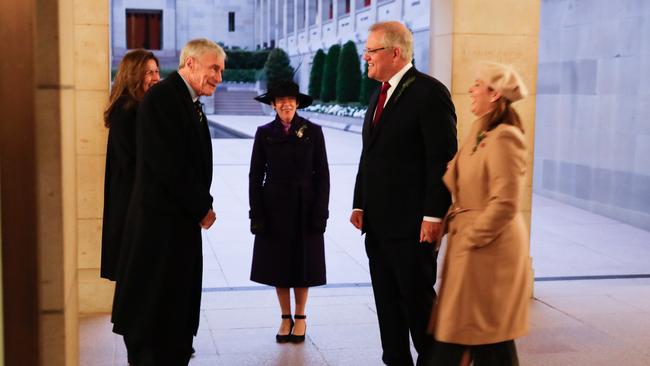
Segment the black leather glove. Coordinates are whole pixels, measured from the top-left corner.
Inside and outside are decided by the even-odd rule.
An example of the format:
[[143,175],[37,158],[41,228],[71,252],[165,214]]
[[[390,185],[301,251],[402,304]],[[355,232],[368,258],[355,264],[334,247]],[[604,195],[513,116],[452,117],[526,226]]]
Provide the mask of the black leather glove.
[[264,220],[259,218],[251,218],[250,229],[251,233],[254,235],[262,234],[264,231]]

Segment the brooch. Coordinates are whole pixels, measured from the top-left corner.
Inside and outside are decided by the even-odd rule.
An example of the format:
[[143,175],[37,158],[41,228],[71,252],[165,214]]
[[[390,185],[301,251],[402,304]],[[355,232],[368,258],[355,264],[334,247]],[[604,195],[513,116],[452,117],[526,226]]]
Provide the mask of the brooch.
[[484,131],[480,131],[477,135],[475,144],[470,155],[474,154],[477,150],[479,146],[484,147],[485,145],[485,143],[480,143],[487,137],[487,133]]
[[303,137],[304,133],[305,129],[306,131],[307,125],[305,124],[298,129],[297,129],[295,133],[296,135],[299,139]]
[[412,82],[413,83],[415,81],[415,77],[411,77],[403,83],[401,87],[397,92],[397,93],[395,97],[395,101],[397,101],[406,88],[408,88]]

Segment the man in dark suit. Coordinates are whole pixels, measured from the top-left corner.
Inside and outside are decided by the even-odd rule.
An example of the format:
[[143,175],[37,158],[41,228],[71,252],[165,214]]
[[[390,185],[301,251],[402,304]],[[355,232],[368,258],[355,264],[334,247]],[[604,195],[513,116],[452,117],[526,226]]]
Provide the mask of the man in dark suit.
[[433,339],[426,331],[433,300],[435,296],[436,260],[433,242],[440,229],[440,220],[445,214],[450,204],[450,196],[441,179],[449,162],[457,150],[455,110],[448,89],[437,80],[416,70],[411,63],[413,50],[412,33],[400,22],[383,22],[371,26],[363,58],[368,64],[368,76],[383,83],[382,87],[371,98],[365,118],[362,135],[363,145],[354,194],[353,210],[350,220],[355,227],[366,233],[365,242],[378,317],[385,365],[413,365],[409,342],[409,332],[418,353],[417,365],[424,365],[432,355]]
[[208,229],[216,219],[210,193],[212,174],[212,149],[208,126],[198,98],[203,95],[211,95],[222,79],[221,74],[224,69],[225,53],[216,43],[206,39],[197,39],[189,42],[181,52],[179,70],[150,89],[141,102],[137,115],[136,138],[136,177],[128,211],[124,236],[126,248],[122,251],[113,311],[114,332],[124,335],[126,343],[134,346],[129,349],[130,363],[140,366],[187,365],[192,351],[192,339],[198,330],[202,283],[202,249],[201,228]]

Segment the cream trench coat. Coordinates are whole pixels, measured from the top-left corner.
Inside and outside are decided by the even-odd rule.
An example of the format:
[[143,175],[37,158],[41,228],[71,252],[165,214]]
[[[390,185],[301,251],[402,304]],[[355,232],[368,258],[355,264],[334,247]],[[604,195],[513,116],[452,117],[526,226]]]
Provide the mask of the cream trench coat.
[[479,119],[474,124],[468,138],[452,161],[443,179],[452,194],[454,202],[450,210],[468,209],[449,220],[448,243],[444,263],[441,287],[436,311],[433,312],[430,329],[437,341],[467,345],[491,344],[521,337],[527,333],[532,280],[529,262],[529,233],[520,209],[526,169],[526,146],[523,133],[514,126],[502,124],[486,134],[473,153],[477,135],[484,123]]

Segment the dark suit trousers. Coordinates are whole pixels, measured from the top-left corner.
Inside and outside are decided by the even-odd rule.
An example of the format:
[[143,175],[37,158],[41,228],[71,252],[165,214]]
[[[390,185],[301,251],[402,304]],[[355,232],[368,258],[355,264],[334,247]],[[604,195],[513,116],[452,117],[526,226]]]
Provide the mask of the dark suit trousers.
[[143,343],[137,355],[134,366],[187,366],[190,360],[192,347],[193,335],[176,335],[157,338],[150,342]]
[[366,250],[369,260],[369,265],[380,330],[383,353],[382,359],[385,364],[392,366],[404,366],[413,365],[413,360],[410,353],[409,332],[418,355],[417,366],[429,364],[432,354],[434,341],[431,335],[426,332],[435,292],[433,288],[436,276],[435,250],[433,245],[419,243],[417,238],[409,239],[383,240],[373,236],[370,229],[366,235]]
[[462,356],[465,351],[469,351],[474,366],[518,366],[519,362],[516,348],[514,340],[492,344],[468,346],[464,345],[440,342],[435,342],[435,354],[432,361],[431,366],[456,366],[460,363]]

